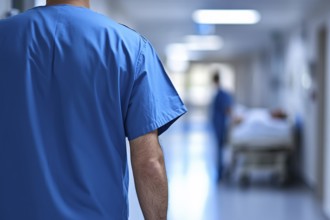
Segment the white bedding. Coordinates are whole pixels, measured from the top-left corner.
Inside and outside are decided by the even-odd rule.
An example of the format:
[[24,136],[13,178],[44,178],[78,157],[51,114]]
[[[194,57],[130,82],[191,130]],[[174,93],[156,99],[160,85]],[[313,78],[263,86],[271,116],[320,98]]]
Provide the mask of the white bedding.
[[272,118],[269,113],[267,109],[254,109],[244,113],[244,121],[240,124],[236,126],[231,130],[230,135],[230,141],[231,145],[236,146],[242,146],[250,148],[269,149],[274,149],[286,147],[292,147],[293,143],[293,133],[292,124],[287,120],[281,120]]

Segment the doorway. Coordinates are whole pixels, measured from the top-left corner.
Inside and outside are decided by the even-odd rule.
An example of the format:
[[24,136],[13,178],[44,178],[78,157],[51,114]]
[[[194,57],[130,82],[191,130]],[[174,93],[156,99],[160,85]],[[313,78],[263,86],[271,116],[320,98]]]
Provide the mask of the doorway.
[[317,123],[317,144],[316,148],[317,152],[316,165],[316,171],[317,179],[316,190],[317,198],[322,202],[324,201],[325,183],[324,185],[325,177],[324,173],[325,171],[325,146],[326,116],[325,118],[326,110],[326,96],[325,98],[326,90],[326,73],[327,51],[327,34],[328,36],[327,30],[325,26],[322,26],[318,32],[317,40],[318,52],[317,74],[318,94],[318,111],[316,123]]

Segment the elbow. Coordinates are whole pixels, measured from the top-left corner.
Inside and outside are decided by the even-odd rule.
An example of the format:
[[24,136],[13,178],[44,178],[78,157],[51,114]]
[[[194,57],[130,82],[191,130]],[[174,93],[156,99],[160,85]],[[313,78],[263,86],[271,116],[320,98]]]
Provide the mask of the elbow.
[[148,159],[142,162],[141,163],[139,167],[140,167],[139,171],[143,172],[144,177],[145,176],[156,176],[161,175],[165,173],[165,166],[163,154],[160,154],[156,156]]
[[158,156],[158,157],[150,159],[146,164],[145,167],[145,172],[150,175],[156,175],[163,174],[165,171],[164,157],[162,156]]

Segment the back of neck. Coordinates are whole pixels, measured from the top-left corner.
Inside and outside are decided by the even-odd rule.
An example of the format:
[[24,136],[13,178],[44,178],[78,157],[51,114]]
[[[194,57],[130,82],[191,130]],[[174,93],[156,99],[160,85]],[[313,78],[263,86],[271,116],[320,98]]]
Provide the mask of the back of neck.
[[47,0],[47,5],[52,5],[63,4],[67,4],[77,6],[83,7],[90,8],[90,1],[88,0]]

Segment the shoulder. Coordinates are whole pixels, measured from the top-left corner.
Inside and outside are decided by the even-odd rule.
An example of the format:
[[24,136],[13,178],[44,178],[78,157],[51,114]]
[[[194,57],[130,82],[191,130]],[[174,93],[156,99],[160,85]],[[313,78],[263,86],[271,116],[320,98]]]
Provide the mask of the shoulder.
[[227,91],[223,89],[220,89],[221,96],[222,95],[227,97],[231,96],[230,92]]
[[124,24],[122,24],[107,16],[93,11],[90,11],[92,19],[91,18],[88,22],[92,28],[97,28],[99,32],[100,31],[104,33],[104,32],[109,34],[109,36],[112,36],[112,40],[118,41],[124,45],[129,47],[132,48],[137,48],[137,46],[141,50],[146,47],[149,41],[143,36],[138,32],[132,28]]
[[1,27],[6,23],[4,22],[8,19],[0,19],[0,27]]
[[2,27],[8,24],[10,24],[14,23],[18,21],[26,21],[29,16],[30,16],[29,13],[25,12],[8,18],[0,19],[0,27]]
[[122,38],[133,38],[139,40],[141,40],[142,37],[138,32],[131,28],[114,20],[112,18],[89,9],[85,11],[85,18],[80,18],[82,19],[86,22],[85,24],[98,28],[101,30],[106,30],[113,33]]

